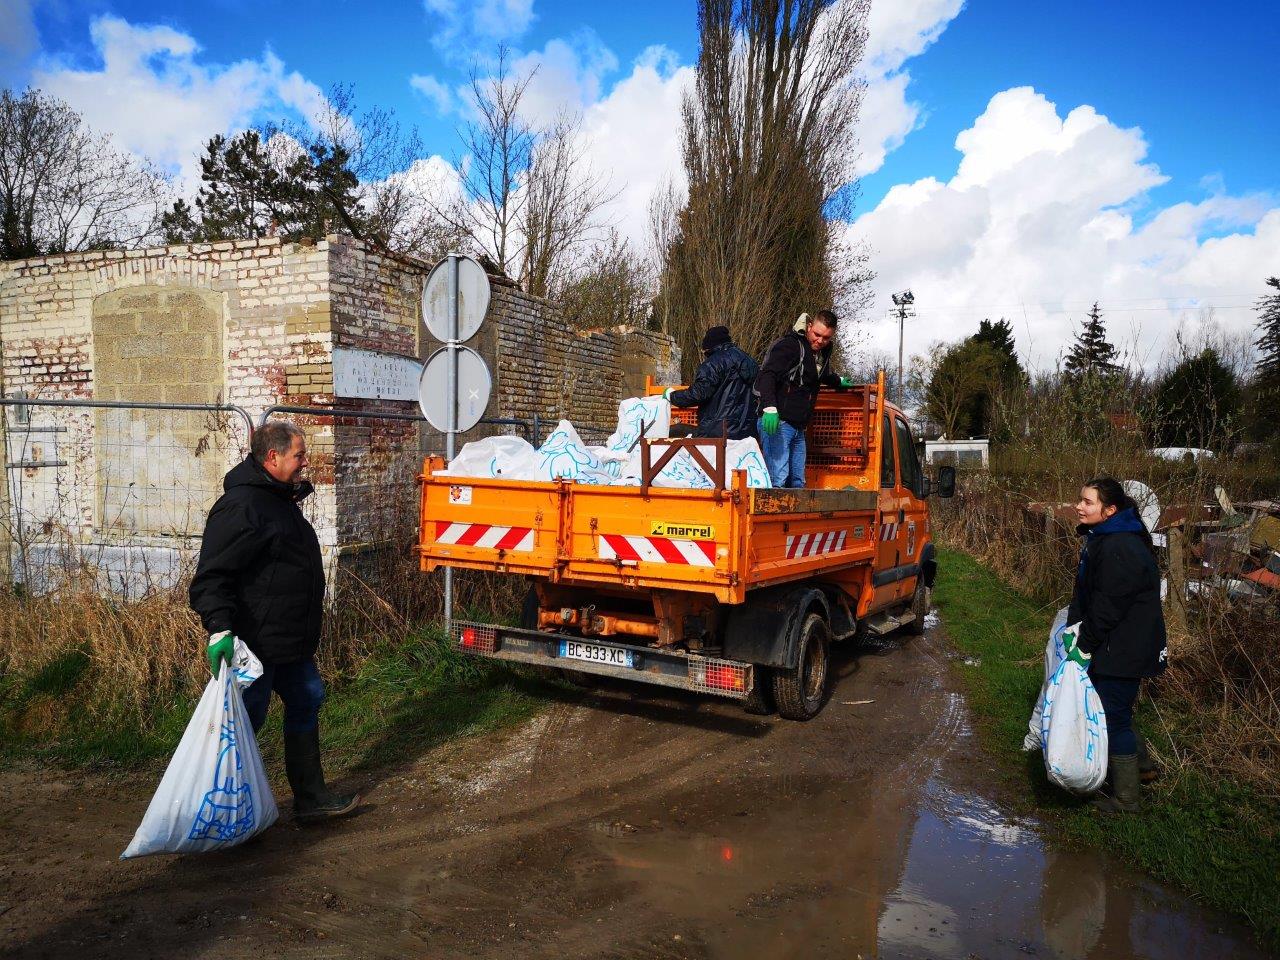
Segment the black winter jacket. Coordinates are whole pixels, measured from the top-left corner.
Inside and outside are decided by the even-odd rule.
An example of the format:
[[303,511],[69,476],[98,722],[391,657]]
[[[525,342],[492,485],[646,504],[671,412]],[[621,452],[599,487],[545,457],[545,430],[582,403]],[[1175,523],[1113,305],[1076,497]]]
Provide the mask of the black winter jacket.
[[274,480],[251,456],[231,470],[224,479],[224,491],[207,518],[197,569],[189,591],[190,602],[209,634],[231,629],[266,665],[285,664],[305,660],[316,652],[320,637],[325,583],[320,547],[316,533],[297,505],[314,491],[309,481],[293,486]]
[[1103,676],[1134,678],[1154,677],[1165,669],[1166,632],[1161,603],[1159,569],[1141,531],[1141,521],[1131,507],[1092,527],[1080,526],[1077,531],[1087,538],[1083,548],[1067,623],[1082,622],[1078,643],[1081,649],[1092,656],[1090,672]]
[[731,342],[716,347],[699,366],[692,383],[687,389],[672,392],[670,400],[673,405],[683,408],[696,406],[698,410],[698,425],[695,435],[701,437],[719,437],[727,433],[728,439],[737,440],[753,436],[756,416],[753,389],[759,367],[752,358]]
[[804,333],[793,331],[775,342],[767,353],[755,385],[758,413],[771,406],[777,408],[780,418],[797,428],[803,428],[809,423],[816,402],[819,385],[839,386],[841,379],[830,370],[831,343],[816,355],[809,347]]

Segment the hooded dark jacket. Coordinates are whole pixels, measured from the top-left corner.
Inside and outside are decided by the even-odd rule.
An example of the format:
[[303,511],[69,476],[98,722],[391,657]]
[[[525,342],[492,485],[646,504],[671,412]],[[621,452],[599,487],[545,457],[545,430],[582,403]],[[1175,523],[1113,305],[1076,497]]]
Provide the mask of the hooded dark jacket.
[[314,491],[309,481],[294,486],[275,480],[251,456],[232,469],[224,479],[224,491],[207,518],[197,569],[189,591],[190,602],[209,634],[231,629],[265,664],[276,665],[302,661],[314,655],[320,638],[325,582],[319,539],[297,505]]
[[1081,649],[1092,656],[1089,672],[1104,676],[1127,678],[1153,677],[1163,671],[1165,663],[1166,633],[1161,603],[1159,569],[1144,535],[1142,522],[1131,507],[1092,527],[1081,525],[1076,532],[1086,537],[1081,553],[1074,592],[1068,614],[1068,623],[1082,622],[1078,643]]
[[793,331],[775,342],[769,349],[755,383],[758,413],[769,407],[776,407],[780,418],[798,429],[805,427],[811,418],[816,403],[819,385],[840,386],[840,378],[829,369],[833,344],[829,344],[817,353],[810,349],[804,333]]
[[694,436],[717,438],[727,434],[728,439],[738,440],[753,436],[756,415],[753,393],[758,367],[754,359],[732,343],[725,343],[713,349],[699,366],[692,383],[687,389],[672,392],[670,400],[673,405],[683,408],[697,406],[698,426]]

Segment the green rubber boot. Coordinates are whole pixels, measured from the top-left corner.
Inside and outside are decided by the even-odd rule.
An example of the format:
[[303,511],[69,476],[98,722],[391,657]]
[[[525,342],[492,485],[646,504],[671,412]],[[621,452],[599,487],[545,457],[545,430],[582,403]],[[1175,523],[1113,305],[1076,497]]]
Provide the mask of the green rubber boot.
[[1139,774],[1138,755],[1134,754],[1113,756],[1109,759],[1111,790],[1109,794],[1096,797],[1091,804],[1101,812],[1109,814],[1124,813],[1136,813],[1141,811],[1141,804],[1139,792]]

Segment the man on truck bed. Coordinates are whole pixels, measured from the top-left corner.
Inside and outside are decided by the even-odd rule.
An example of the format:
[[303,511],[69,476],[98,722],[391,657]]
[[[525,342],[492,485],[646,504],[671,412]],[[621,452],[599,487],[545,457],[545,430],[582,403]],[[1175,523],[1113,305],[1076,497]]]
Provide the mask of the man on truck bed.
[[837,322],[835,314],[829,310],[822,310],[806,321],[803,331],[792,331],[775,342],[768,351],[756,382],[755,388],[761,413],[759,423],[761,448],[774,487],[803,487],[805,483],[805,430],[816,404],[819,386],[849,386],[853,382],[830,371],[830,359]]
[[755,407],[753,389],[758,371],[756,361],[735,345],[726,326],[713,326],[707,330],[701,344],[705,359],[698,367],[692,384],[686,389],[667,388],[662,395],[675,406],[684,408],[696,406],[698,424],[694,436],[718,438],[724,436],[733,441],[754,436]]

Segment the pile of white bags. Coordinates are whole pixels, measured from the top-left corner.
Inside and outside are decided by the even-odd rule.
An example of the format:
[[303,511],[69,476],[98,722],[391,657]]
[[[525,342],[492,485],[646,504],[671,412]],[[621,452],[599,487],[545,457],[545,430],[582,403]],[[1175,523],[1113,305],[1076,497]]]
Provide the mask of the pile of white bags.
[[[640,485],[641,465],[639,436],[651,439],[670,437],[670,403],[657,396],[624,400],[619,405],[617,429],[602,446],[587,446],[569,421],[561,419],[541,447],[535,448],[522,438],[510,436],[493,437],[467,444],[439,476],[488,477],[535,481],[571,480],[580,483],[604,485]],[[756,439],[729,441],[726,446],[726,477],[734,470],[746,470],[749,487],[769,487],[771,481]],[[686,451],[675,455],[654,480],[654,487],[711,488],[713,482]],[[708,461],[715,464],[715,447],[709,443],[702,451]]]
[[1067,609],[1063,608],[1058,613],[1051,629],[1045,657],[1045,680],[1024,740],[1023,750],[1042,749],[1048,778],[1063,789],[1080,794],[1093,793],[1101,787],[1107,772],[1108,746],[1105,716],[1099,697],[1084,668],[1067,658],[1062,636],[1066,629]]
[[237,637],[232,667],[223,664],[218,677],[210,680],[133,839],[121,859],[160,853],[184,853],[201,852],[237,845],[269,827],[279,816],[241,694],[262,672],[262,664]]

